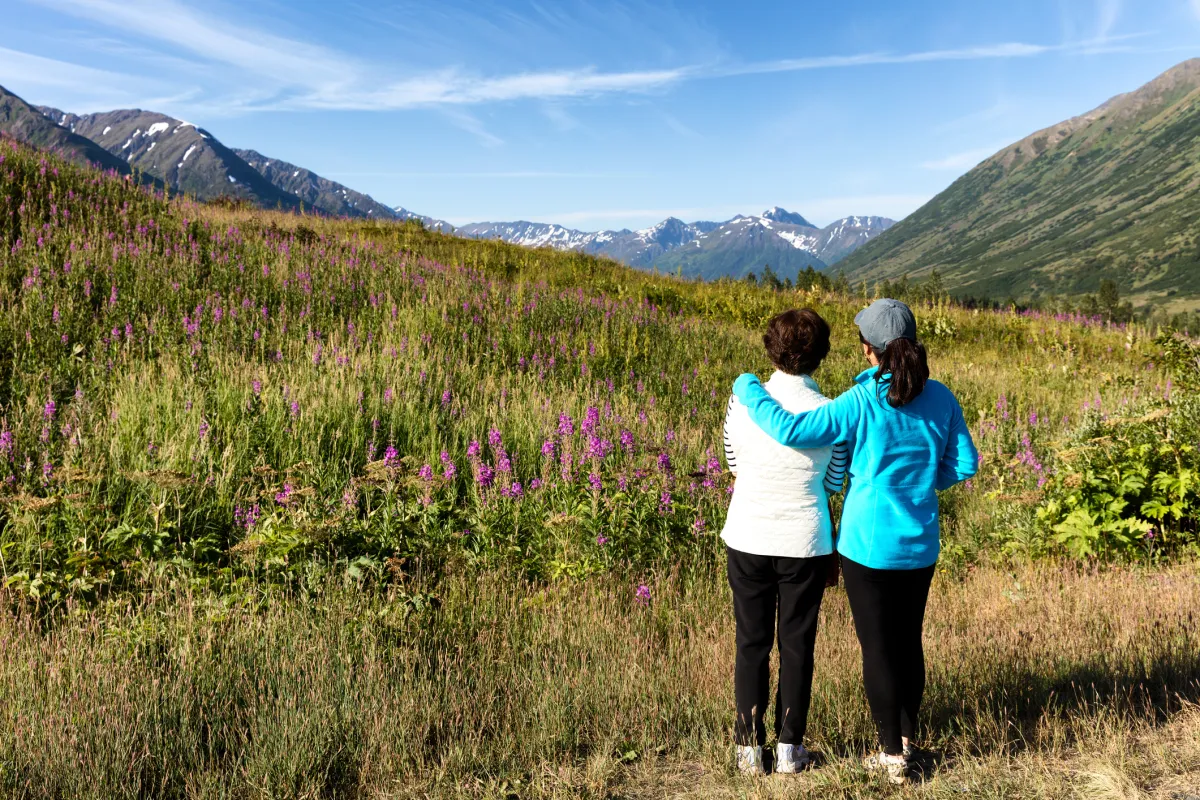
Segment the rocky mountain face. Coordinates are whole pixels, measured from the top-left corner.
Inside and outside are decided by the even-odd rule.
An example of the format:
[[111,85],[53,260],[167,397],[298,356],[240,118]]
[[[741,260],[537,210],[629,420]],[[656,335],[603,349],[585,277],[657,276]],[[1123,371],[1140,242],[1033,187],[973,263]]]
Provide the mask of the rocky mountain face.
[[843,264],[852,279],[878,280],[908,274],[917,277],[936,269],[947,287],[960,296],[1027,299],[1050,293],[1069,295],[1096,292],[1102,279],[1112,279],[1135,303],[1193,307],[1200,296],[1200,82],[1200,58],[1181,63],[1135,91],[1114,97],[1094,110],[1036,132],[992,155],[903,221],[849,256]]
[[606,256],[638,268],[653,267],[698,278],[741,277],[769,265],[781,278],[794,276],[808,266],[823,270],[894,223],[882,217],[848,217],[823,228],[817,228],[798,214],[775,207],[757,216],[738,216],[726,222],[685,222],[673,217],[645,230],[631,231],[627,229],[586,232],[555,225],[523,221],[502,223],[476,223],[457,228],[457,234],[479,238],[496,238],[530,247],[549,247]]
[[415,213],[408,210],[402,207],[398,206],[392,209],[396,219],[403,220],[415,219],[419,221],[424,225],[426,229],[448,234],[456,232],[455,227],[448,222]]
[[106,170],[113,170],[121,174],[128,174],[132,171],[129,165],[92,141],[47,119],[38,109],[0,86],[0,130],[19,140],[39,148],[53,151],[76,164],[90,164]]
[[177,191],[190,194],[203,201],[222,196],[241,198],[263,207],[292,210],[300,207],[300,199],[274,186],[235,153],[202,128],[185,121],[154,112],[137,109],[128,109],[83,115],[76,115],[48,107],[38,107],[41,112],[60,126],[94,142],[127,164],[159,179]]
[[398,219],[396,212],[389,207],[376,201],[372,197],[320,176],[305,168],[277,159],[270,158],[250,149],[233,149],[236,154],[276,188],[298,197],[307,209],[316,209],[333,216],[369,217],[376,219]]
[[253,150],[228,148],[205,129],[167,115],[135,109],[78,115],[47,106],[31,107],[0,89],[0,104],[8,96],[23,105],[22,122],[0,120],[0,127],[37,146],[80,151],[83,159],[125,172],[135,169],[166,184],[176,191],[190,194],[205,202],[224,195],[244,199],[262,207],[314,211],[330,215],[386,219],[401,218],[390,208],[365,195],[294,164],[267,157]]

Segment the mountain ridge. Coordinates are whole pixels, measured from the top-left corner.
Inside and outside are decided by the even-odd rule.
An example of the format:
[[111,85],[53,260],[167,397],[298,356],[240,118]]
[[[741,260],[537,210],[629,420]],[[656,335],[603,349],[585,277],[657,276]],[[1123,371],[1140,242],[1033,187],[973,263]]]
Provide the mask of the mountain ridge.
[[548,247],[610,257],[634,267],[679,271],[684,276],[711,279],[721,277],[741,278],[768,265],[782,278],[793,277],[808,266],[823,271],[866,242],[888,229],[895,222],[878,216],[853,216],[839,219],[820,229],[810,223],[802,216],[775,206],[754,217],[739,215],[724,222],[700,221],[687,223],[672,216],[647,229],[582,231],[555,224],[525,221],[472,223],[456,228],[456,234],[476,238],[498,238],[511,243],[534,247]]
[[1097,291],[1101,280],[1112,279],[1135,303],[1187,308],[1200,304],[1200,90],[1200,58],[1176,65],[1139,88],[1115,96],[1094,109],[1027,135],[987,158],[893,228],[849,256],[843,264],[850,279],[876,281],[908,274],[919,277],[936,269],[945,285],[958,296],[1033,300],[1051,294],[1078,295]]

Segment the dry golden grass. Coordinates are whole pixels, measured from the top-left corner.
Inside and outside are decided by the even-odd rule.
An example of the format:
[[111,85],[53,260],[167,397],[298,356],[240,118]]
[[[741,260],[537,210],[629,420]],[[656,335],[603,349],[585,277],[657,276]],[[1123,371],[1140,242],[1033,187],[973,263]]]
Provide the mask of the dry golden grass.
[[844,797],[1167,798],[1196,788],[1200,767],[1200,651],[1193,613],[1200,607],[1200,578],[1193,563],[1169,568],[1088,570],[1052,565],[978,569],[961,578],[940,574],[931,599],[926,639],[930,672],[924,744],[937,755],[924,780],[898,790],[871,779],[857,765],[871,741],[856,643],[842,590],[828,592],[823,612],[809,744],[824,756],[823,766],[803,776],[744,780],[729,764],[733,637],[728,591],[720,575],[686,585],[666,577],[654,584],[650,608],[633,603],[633,587],[612,579],[529,587],[505,575],[444,579],[436,599],[423,596],[416,584],[383,602],[339,589],[300,598],[218,599],[202,593],[165,590],[139,606],[105,607],[66,615],[47,628],[18,611],[0,618],[0,788],[11,797]]

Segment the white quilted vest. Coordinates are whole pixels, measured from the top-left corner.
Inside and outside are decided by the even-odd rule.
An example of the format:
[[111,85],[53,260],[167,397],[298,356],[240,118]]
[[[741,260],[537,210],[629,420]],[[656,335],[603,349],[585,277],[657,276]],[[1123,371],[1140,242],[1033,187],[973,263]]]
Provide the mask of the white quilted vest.
[[[801,449],[779,445],[751,420],[746,409],[734,397],[727,423],[737,471],[735,485],[722,535],[727,545],[735,550],[756,555],[803,558],[827,555],[833,552],[832,532],[827,495],[823,482],[832,454],[832,447]],[[831,401],[820,393],[817,383],[810,376],[796,376],[777,371],[763,386],[786,410],[793,413],[813,409]]]

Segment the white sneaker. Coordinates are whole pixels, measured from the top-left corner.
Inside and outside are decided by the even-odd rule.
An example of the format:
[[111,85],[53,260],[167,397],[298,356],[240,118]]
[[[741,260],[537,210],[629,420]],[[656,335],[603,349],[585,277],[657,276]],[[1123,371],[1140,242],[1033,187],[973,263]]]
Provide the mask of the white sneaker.
[[736,764],[739,771],[745,776],[760,776],[764,775],[762,746],[736,746]]
[[776,749],[776,756],[774,772],[784,774],[796,774],[806,769],[812,764],[812,756],[802,744],[790,744],[778,743]]
[[891,783],[898,784],[903,784],[907,782],[908,772],[908,760],[902,755],[890,755],[884,752],[880,752],[866,757],[863,761],[864,768],[871,772],[878,772],[885,773]]

